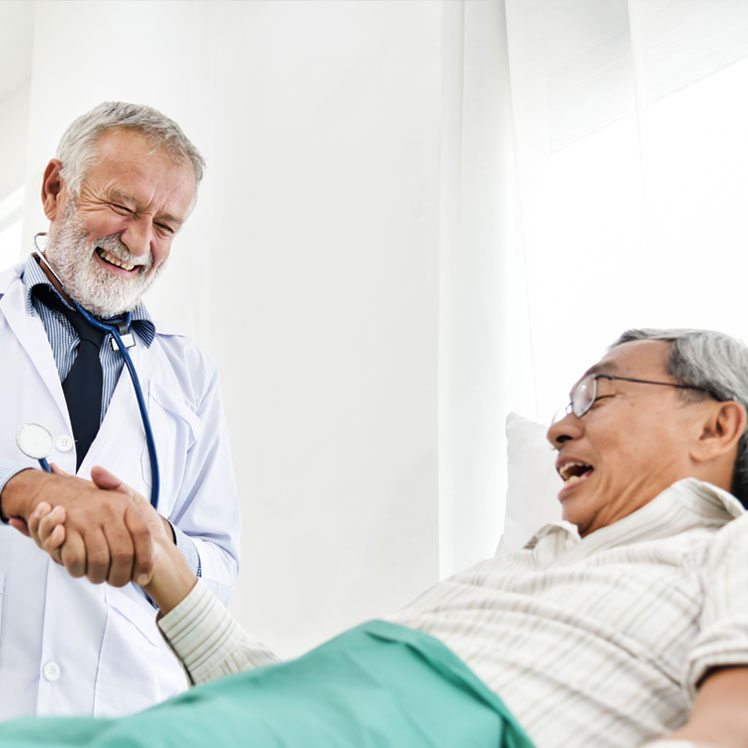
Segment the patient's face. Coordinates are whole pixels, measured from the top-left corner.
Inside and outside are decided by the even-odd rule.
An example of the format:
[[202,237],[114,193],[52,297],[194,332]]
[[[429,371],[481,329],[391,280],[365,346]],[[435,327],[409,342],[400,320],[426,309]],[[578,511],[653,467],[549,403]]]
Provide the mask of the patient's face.
[[[565,482],[559,494],[564,519],[576,524],[583,536],[621,519],[650,501],[674,482],[692,474],[689,447],[700,426],[699,410],[696,404],[683,399],[681,389],[617,380],[598,379],[598,399],[581,418],[569,413],[548,430],[548,439],[558,451],[557,468]],[[662,382],[675,382],[665,369],[670,344],[660,341],[636,341],[614,348],[588,371]]]

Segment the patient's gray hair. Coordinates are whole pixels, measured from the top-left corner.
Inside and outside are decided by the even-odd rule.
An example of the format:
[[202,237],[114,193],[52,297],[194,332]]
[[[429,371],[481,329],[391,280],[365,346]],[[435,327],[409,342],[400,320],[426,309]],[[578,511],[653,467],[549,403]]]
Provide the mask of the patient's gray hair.
[[204,159],[198,150],[185,135],[177,123],[150,106],[119,102],[104,102],[77,118],[64,133],[59,143],[56,156],[62,163],[61,173],[69,190],[75,198],[79,195],[84,177],[95,161],[95,145],[104,132],[111,129],[133,129],[145,135],[156,147],[178,164],[191,163],[195,174],[196,186],[200,183],[205,169]]
[[[668,373],[680,383],[696,387],[703,391],[681,390],[682,396],[688,399],[701,399],[708,395],[719,401],[733,400],[741,404],[748,410],[748,347],[741,341],[728,335],[714,331],[691,329],[632,329],[626,331],[611,345],[611,349],[628,342],[640,340],[657,340],[671,343],[668,362]],[[748,509],[748,428],[740,438],[731,491]]]

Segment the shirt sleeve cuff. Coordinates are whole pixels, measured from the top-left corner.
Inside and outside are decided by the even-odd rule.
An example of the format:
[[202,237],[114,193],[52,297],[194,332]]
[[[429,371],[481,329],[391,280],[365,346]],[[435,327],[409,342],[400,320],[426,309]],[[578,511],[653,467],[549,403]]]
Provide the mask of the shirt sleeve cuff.
[[177,548],[181,552],[193,574],[197,577],[201,577],[201,561],[199,553],[193,540],[175,525],[169,522],[174,533]]
[[211,592],[203,580],[199,580],[191,592],[171,611],[159,619],[158,624],[163,634],[183,664],[194,684],[203,683],[230,674],[275,663],[279,660],[272,652],[261,644],[250,640],[240,625]]

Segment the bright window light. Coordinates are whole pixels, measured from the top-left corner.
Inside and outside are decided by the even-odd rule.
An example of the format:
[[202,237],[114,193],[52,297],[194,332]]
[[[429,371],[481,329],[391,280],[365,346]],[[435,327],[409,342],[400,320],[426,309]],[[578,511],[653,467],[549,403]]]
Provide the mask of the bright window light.
[[6,267],[17,262],[20,255],[22,236],[22,214],[24,195],[24,189],[22,185],[0,201],[0,266]]
[[745,312],[745,286],[748,268],[748,101],[741,93],[748,85],[748,60],[740,61],[665,97],[637,112],[546,156],[543,190],[534,196],[536,225],[526,246],[537,395],[537,418],[542,421],[568,400],[568,390],[578,376],[604,353],[606,346],[625,328],[638,326],[711,328],[727,332],[748,341],[748,319]]

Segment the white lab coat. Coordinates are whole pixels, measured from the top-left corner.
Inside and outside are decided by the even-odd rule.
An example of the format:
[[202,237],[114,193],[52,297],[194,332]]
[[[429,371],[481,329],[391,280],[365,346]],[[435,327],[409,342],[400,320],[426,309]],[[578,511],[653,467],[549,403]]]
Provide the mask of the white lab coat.
[[[5,525],[0,531],[0,719],[23,714],[88,714],[106,716],[133,712],[186,689],[183,670],[163,640],[155,622],[155,610],[134,585],[119,589],[69,577],[27,538]],[[159,457],[161,480],[159,511],[193,538],[200,556],[203,578],[222,600],[227,600],[237,572],[239,520],[237,499],[215,364],[192,340],[159,331],[150,349],[138,344],[130,351],[143,386]],[[0,455],[39,467],[20,453],[14,440],[17,428],[30,421],[44,425],[63,450],[72,433],[57,368],[40,318],[28,315],[20,265],[0,274]],[[89,479],[91,465],[102,464],[146,497],[150,496],[151,469],[141,421],[130,378],[123,369],[101,428],[77,474]],[[75,452],[55,449],[49,458],[70,473],[75,473]]]

